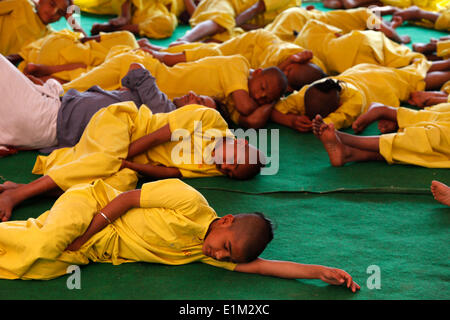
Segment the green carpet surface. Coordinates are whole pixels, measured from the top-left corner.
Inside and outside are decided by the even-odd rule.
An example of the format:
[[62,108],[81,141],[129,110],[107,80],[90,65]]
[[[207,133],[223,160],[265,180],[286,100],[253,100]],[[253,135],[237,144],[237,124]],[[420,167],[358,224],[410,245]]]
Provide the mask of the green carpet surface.
[[[220,216],[231,213],[262,211],[276,224],[275,237],[261,257],[269,259],[287,260],[309,264],[318,264],[345,269],[361,287],[361,291],[354,295],[345,288],[327,285],[319,280],[288,280],[231,272],[201,264],[194,264],[177,267],[142,263],[131,263],[115,266],[108,264],[92,264],[81,267],[81,289],[68,290],[66,283],[68,276],[48,281],[0,280],[0,299],[201,299],[281,299],[285,300],[306,299],[378,300],[397,299],[448,299],[450,290],[449,247],[450,210],[434,201],[429,191],[431,180],[450,182],[450,172],[445,169],[431,169],[405,165],[389,165],[383,162],[353,163],[340,168],[330,166],[327,155],[320,142],[311,134],[302,134],[274,124],[268,124],[268,136],[278,134],[279,141],[268,145],[269,156],[279,155],[278,166],[277,174],[260,176],[248,181],[236,181],[221,177],[184,180],[201,192]],[[0,183],[6,179],[26,184],[38,177],[30,173],[38,152],[28,151],[0,159]],[[38,216],[52,206],[54,200],[49,198],[27,200],[14,210],[13,219],[20,220]],[[437,31],[406,25],[397,29],[400,34],[409,34],[414,42],[424,42],[445,34]],[[374,289],[367,285],[371,275],[369,266],[377,266],[380,271],[380,289]],[[83,14],[81,18],[82,25],[87,32],[94,22],[103,21],[110,17]],[[189,27],[180,25],[171,39],[151,40],[155,44],[165,46],[182,35]],[[367,135],[378,134],[375,123],[363,133]],[[66,28],[66,21],[54,24],[55,29]],[[324,9],[320,4],[314,3],[319,9]]]

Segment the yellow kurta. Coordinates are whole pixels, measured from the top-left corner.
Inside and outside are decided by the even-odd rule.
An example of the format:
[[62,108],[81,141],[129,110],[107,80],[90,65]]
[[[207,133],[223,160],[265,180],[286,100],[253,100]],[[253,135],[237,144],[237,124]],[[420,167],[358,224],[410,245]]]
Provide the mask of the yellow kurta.
[[312,51],[315,57],[317,57],[324,63],[329,74],[339,74],[352,67],[358,64],[367,63],[396,68],[408,66],[415,59],[427,60],[424,55],[413,51],[404,45],[398,44],[386,37],[383,33],[370,30],[360,31],[356,30],[343,34],[342,30],[319,21],[311,20],[306,23],[304,27],[297,37],[295,43]]
[[450,4],[450,0],[382,0],[383,4],[392,6],[400,8],[407,8],[411,6],[417,6],[421,8],[422,9],[429,11],[438,11],[444,8],[448,5]]
[[394,163],[409,164],[432,168],[450,168],[450,103],[443,103],[427,109],[418,111],[407,108],[399,108],[397,114],[397,119],[399,130],[397,133],[385,134],[380,136],[379,145],[381,155],[385,158],[388,163]]
[[381,20],[367,8],[360,8],[344,10],[323,11],[315,10],[307,10],[301,7],[295,7],[286,10],[277,16],[275,20],[264,28],[273,33],[283,40],[293,42],[295,39],[294,31],[300,32],[306,23],[311,20],[317,20],[340,29],[345,33],[351,32],[353,30],[366,30],[369,25],[374,25],[377,23],[381,23]]
[[[190,25],[193,27],[204,21],[212,20],[228,31],[214,36],[211,38],[221,41],[225,41],[244,32],[241,28],[236,28],[235,19],[238,15],[253,6],[259,0],[204,0],[200,2],[190,20]],[[301,0],[266,0],[264,1],[266,9],[264,13],[260,14],[248,21],[246,23],[264,26],[273,21],[280,13],[289,8],[301,5]]]
[[36,12],[35,5],[31,0],[2,0],[0,3],[0,54],[5,55],[18,54],[22,46],[26,45],[52,32],[51,27],[43,24]]
[[167,95],[169,99],[182,96],[191,91],[201,95],[206,95],[214,98],[225,104],[233,121],[237,121],[239,115],[234,106],[231,93],[238,90],[244,90],[248,92],[248,78],[250,74],[250,67],[248,62],[242,55],[209,57],[192,62],[178,64],[173,67],[169,67],[155,59],[149,54],[142,51],[134,51],[121,54],[108,59],[101,65],[84,74],[75,80],[63,85],[65,92],[71,88],[84,91],[96,84],[106,90],[114,90],[119,88],[121,79],[128,73],[129,65],[133,62],[142,63],[156,79],[159,89]]
[[[349,127],[359,115],[365,112],[372,102],[376,102],[395,107],[399,107],[401,101],[406,101],[409,97],[411,92],[424,90],[425,86],[424,79],[430,63],[425,61],[420,68],[416,65],[412,65],[398,69],[368,64],[361,64],[351,68],[339,75],[330,78],[341,81],[340,105],[338,109],[328,115],[323,121],[327,123],[333,123],[336,129]],[[286,98],[282,99],[275,107],[275,109],[285,114],[289,113],[305,115],[304,95],[308,86],[304,86],[301,90],[293,93]]]
[[87,264],[91,261],[118,264],[137,261],[173,265],[201,262],[234,271],[235,263],[217,261],[202,254],[202,245],[210,223],[219,217],[200,193],[178,179],[168,179],[144,184],[141,189],[140,208],[132,209],[96,234],[90,239],[76,252],[64,251],[67,246],[84,233],[95,214],[121,193],[102,181],[97,180],[91,184],[78,185],[65,192],[55,203],[52,208],[35,219],[31,218],[26,221],[11,221],[0,224],[0,279],[50,279],[65,275],[69,266]]
[[48,175],[63,191],[75,185],[82,183],[89,183],[97,179],[105,179],[117,173],[121,165],[121,159],[126,159],[131,142],[151,133],[164,126],[169,124],[173,140],[159,145],[133,158],[133,162],[144,164],[162,165],[168,167],[177,167],[185,178],[223,175],[217,169],[211,158],[211,153],[217,141],[211,138],[215,136],[234,138],[226,123],[218,112],[214,109],[196,105],[191,105],[166,113],[152,114],[149,108],[143,105],[138,110],[133,102],[124,102],[112,105],[97,112],[92,118],[86,128],[78,144],[70,148],[57,149],[47,156],[38,156],[32,172],[36,174]]
[[[180,11],[184,8],[180,6],[179,1],[173,0],[132,0],[132,4],[134,8],[132,16],[131,23],[139,25],[139,32],[141,36],[157,39],[170,37],[178,24],[176,12]],[[97,14],[121,15],[121,7],[125,0],[75,0],[74,4],[79,6],[82,11]]]
[[[186,62],[195,61],[208,56],[229,56],[239,54],[245,57],[249,61],[251,69],[264,68],[278,65],[290,56],[305,50],[302,46],[281,40],[272,33],[263,29],[250,31],[219,44],[215,43],[200,43],[183,45],[171,47],[164,51],[173,53],[178,52],[184,52],[186,57]],[[317,65],[327,72],[322,62],[318,57],[314,56],[311,62]]]
[[448,1],[447,6],[447,7],[441,10],[440,9],[440,14],[441,14],[437,20],[434,25],[434,28],[437,30],[450,31],[450,1]]
[[437,47],[436,54],[444,59],[446,59],[450,58],[450,39],[448,40],[438,41],[437,43]]
[[116,46],[126,46],[132,49],[138,48],[139,46],[133,34],[127,31],[122,31],[107,33],[100,33],[101,41],[92,40],[84,43],[79,41],[83,36],[82,34],[65,29],[66,30],[57,31],[50,34],[23,47],[19,53],[24,60],[18,67],[22,72],[28,63],[33,63],[53,66],[74,63],[83,63],[88,67],[67,71],[61,71],[52,75],[63,80],[70,81],[78,77],[83,73],[103,63],[109,51]]

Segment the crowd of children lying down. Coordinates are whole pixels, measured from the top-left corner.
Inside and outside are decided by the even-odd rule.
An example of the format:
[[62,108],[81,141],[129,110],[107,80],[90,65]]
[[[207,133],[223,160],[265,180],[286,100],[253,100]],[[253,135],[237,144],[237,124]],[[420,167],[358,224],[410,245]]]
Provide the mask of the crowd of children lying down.
[[[195,177],[225,176],[238,180],[251,179],[260,173],[266,161],[265,153],[232,133],[229,124],[246,129],[260,129],[270,122],[289,127],[301,134],[314,134],[322,143],[333,167],[357,161],[384,161],[391,164],[407,164],[433,168],[450,168],[450,36],[406,46],[412,38],[397,33],[396,29],[407,23],[448,32],[450,28],[450,1],[421,1],[409,0],[325,0],[324,6],[335,10],[320,11],[311,6],[301,6],[301,0],[107,0],[0,0],[0,128],[0,155],[7,157],[23,150],[40,150],[32,172],[42,176],[26,185],[7,180],[0,186],[0,279],[51,279],[65,274],[68,265],[95,262],[121,263],[135,261],[176,265],[201,262],[235,271],[295,279],[320,279],[330,284],[343,285],[355,292],[361,288],[347,272],[336,268],[258,258],[273,238],[272,221],[259,212],[219,216],[202,195],[182,180]],[[27,199],[43,195],[55,197],[54,206],[38,217],[22,221],[14,221],[14,208]],[[69,9],[76,4],[84,13],[117,16],[86,31],[74,21]],[[167,47],[156,46],[149,39],[170,38],[179,24],[190,24],[190,30]],[[431,190],[436,200],[450,206],[450,189],[442,182],[432,181]],[[378,121],[379,136],[359,136],[368,125]],[[73,28],[56,31],[49,25],[63,17]],[[180,144],[188,151],[180,162],[173,155],[179,153]],[[140,177],[153,179],[136,189]],[[183,131],[182,142],[172,137]],[[195,161],[200,149],[202,162]],[[355,134],[342,132],[351,127]]]

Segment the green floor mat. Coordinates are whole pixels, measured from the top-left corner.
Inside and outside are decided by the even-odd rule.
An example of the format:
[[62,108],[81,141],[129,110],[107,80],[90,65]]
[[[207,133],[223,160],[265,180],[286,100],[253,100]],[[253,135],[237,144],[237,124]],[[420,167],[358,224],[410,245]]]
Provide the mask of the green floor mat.
[[[450,222],[448,209],[436,204],[430,195],[392,195],[364,194],[306,195],[298,194],[252,195],[236,195],[225,192],[205,190],[203,194],[220,216],[231,213],[263,211],[275,224],[275,238],[263,253],[262,258],[288,260],[309,264],[317,264],[341,268],[350,273],[361,288],[359,293],[353,294],[344,288],[331,286],[319,280],[287,280],[232,272],[201,264],[194,264],[182,266],[169,266],[141,263],[131,263],[115,266],[108,264],[92,264],[81,267],[81,290],[69,290],[66,285],[70,275],[48,281],[0,281],[0,299],[181,299],[286,299],[447,299],[450,286],[448,231]],[[371,287],[371,266],[378,266],[380,289]],[[28,216],[30,209],[18,208],[14,218],[24,218]],[[33,204],[37,208],[51,207],[51,201],[41,201]]]

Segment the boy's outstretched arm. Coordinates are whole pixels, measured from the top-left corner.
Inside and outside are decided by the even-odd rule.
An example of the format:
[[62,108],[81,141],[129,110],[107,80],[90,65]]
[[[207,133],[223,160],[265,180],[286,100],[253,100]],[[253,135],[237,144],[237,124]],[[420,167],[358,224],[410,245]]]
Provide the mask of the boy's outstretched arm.
[[90,224],[86,230],[83,235],[74,240],[66,249],[70,251],[76,251],[95,234],[102,230],[105,227],[124,214],[129,210],[133,208],[140,207],[140,200],[141,190],[137,189],[131,191],[125,192],[121,194],[114,199],[107,205],[97,214],[93,218]]
[[235,269],[235,271],[247,273],[251,273],[289,279],[319,279],[327,283],[334,285],[346,285],[353,293],[360,289],[360,287],[352,278],[348,273],[343,270],[317,265],[309,265],[286,261],[267,260],[258,258],[250,263],[238,263]]

